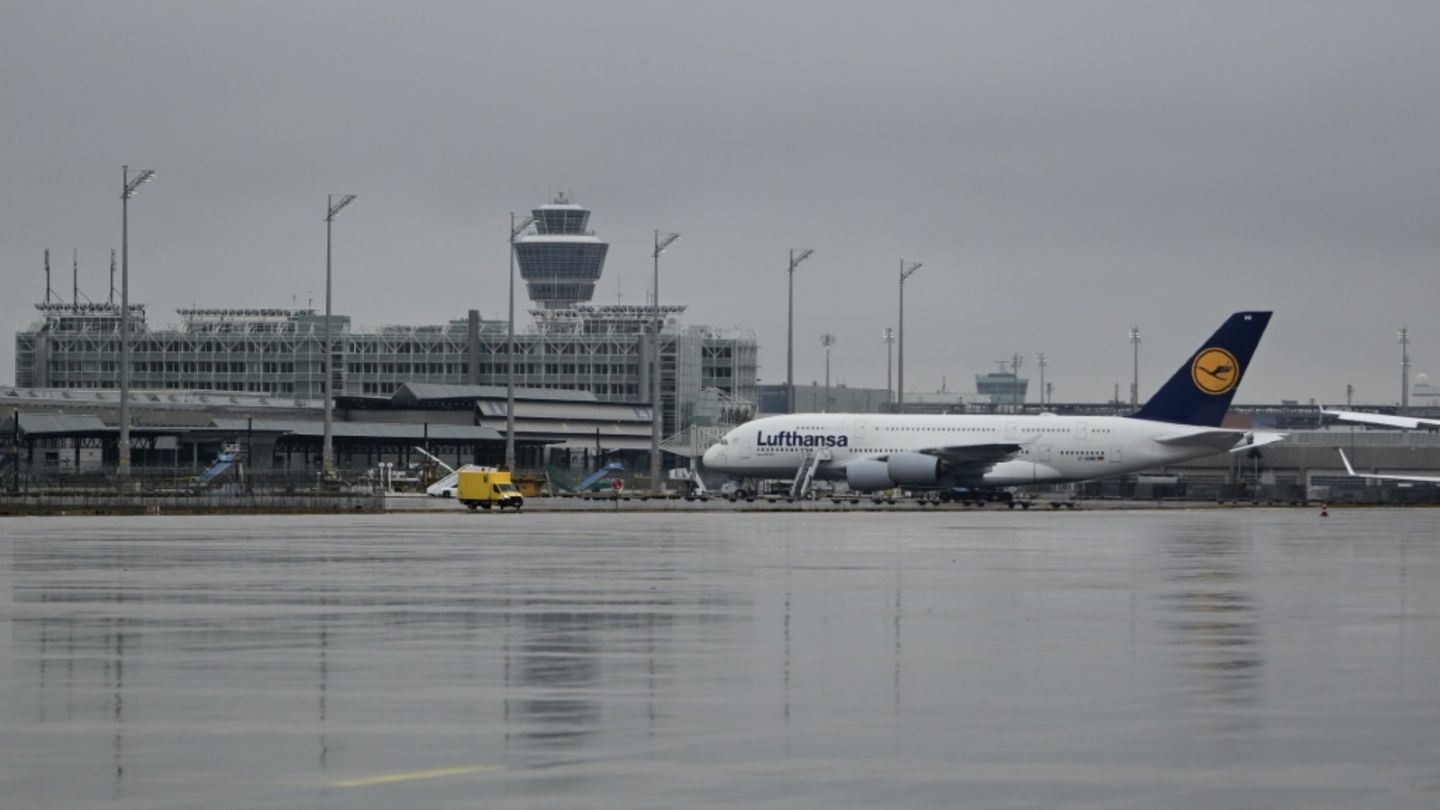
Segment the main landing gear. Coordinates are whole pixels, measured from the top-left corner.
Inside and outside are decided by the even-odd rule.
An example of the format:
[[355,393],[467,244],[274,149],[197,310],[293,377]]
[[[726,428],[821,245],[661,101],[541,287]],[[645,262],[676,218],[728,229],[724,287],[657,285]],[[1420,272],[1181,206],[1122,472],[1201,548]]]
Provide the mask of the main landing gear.
[[1003,504],[1013,509],[1018,504],[1023,508],[1029,508],[1029,502],[1015,499],[1013,492],[1004,489],[992,488],[959,488],[951,490],[944,490],[937,493],[936,502],[957,502],[965,506],[982,507],[992,503]]

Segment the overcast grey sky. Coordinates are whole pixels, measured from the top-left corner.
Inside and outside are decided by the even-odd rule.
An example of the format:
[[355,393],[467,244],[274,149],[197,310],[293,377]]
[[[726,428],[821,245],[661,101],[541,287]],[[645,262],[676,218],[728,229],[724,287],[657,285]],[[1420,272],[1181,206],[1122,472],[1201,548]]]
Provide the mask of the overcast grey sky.
[[[52,248],[57,288],[68,299],[71,248],[79,249],[82,291],[105,297],[109,249],[119,247],[121,163],[159,171],[130,205],[132,299],[148,304],[152,326],[177,322],[176,306],[288,306],[323,300],[325,194],[355,192],[361,199],[336,223],[336,309],[363,324],[449,321],[473,307],[494,318],[505,312],[508,211],[525,211],[563,189],[594,210],[591,224],[612,247],[597,301],[646,301],[653,228],[685,235],[662,259],[661,301],[689,303],[687,321],[754,330],[760,342],[762,382],[784,381],[787,250],[816,250],[796,274],[796,379],[823,379],[822,332],[836,333],[832,378],[856,386],[884,386],[883,327],[896,325],[896,268],[901,257],[926,264],[906,285],[906,377],[910,390],[965,389],[998,358],[1045,351],[1057,400],[1102,400],[1131,379],[1128,327],[1141,326],[1141,396],[1155,388],[1229,312],[1245,307],[1277,310],[1239,400],[1342,399],[1348,382],[1367,403],[1399,400],[1398,326],[1411,327],[1414,370],[1440,380],[1440,159],[1439,4],[1370,2],[1041,3],[879,2],[28,2],[0,0],[0,94],[5,172],[0,190],[0,319],[8,334],[35,320],[43,248]],[[0,351],[0,382],[14,379],[13,339]]]

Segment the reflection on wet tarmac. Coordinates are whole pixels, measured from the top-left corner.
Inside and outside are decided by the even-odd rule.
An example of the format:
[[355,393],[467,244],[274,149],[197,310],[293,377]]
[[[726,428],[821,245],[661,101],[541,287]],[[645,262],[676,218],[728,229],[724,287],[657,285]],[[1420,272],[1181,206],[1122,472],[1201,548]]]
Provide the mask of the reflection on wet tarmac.
[[1263,650],[1257,606],[1245,559],[1250,549],[1249,537],[1216,534],[1197,527],[1171,526],[1161,538],[1162,566],[1167,586],[1159,595],[1158,617],[1172,637],[1182,665],[1179,673],[1193,673],[1193,690],[1212,696],[1222,702],[1237,705],[1256,698],[1263,664]]
[[1321,524],[1301,511],[1208,510],[1204,512],[915,515],[526,515],[495,521],[460,515],[275,518],[36,519],[0,522],[0,786],[7,807],[235,807],[1038,806],[1218,806],[1421,807],[1440,801],[1440,677],[1440,558],[1428,511],[1340,513]]

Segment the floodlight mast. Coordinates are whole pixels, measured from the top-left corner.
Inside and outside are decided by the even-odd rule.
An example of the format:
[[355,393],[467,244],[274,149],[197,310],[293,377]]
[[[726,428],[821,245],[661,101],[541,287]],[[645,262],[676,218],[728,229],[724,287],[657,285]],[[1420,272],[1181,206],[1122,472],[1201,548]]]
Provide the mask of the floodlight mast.
[[1130,407],[1134,409],[1138,408],[1138,356],[1139,346],[1141,342],[1141,332],[1137,324],[1129,330],[1129,339],[1132,344],[1133,354],[1133,367],[1131,391]]
[[680,233],[672,233],[662,234],[657,228],[655,235],[653,258],[654,268],[652,305],[654,310],[652,341],[652,431],[651,454],[651,492],[658,492],[663,489],[660,476],[661,470],[660,440],[663,429],[661,375],[661,344],[660,335],[663,325],[663,320],[660,312],[658,291],[659,269],[659,257],[668,247],[680,238]]
[[351,194],[340,195],[340,199],[336,201],[336,195],[327,195],[326,236],[326,275],[325,296],[326,306],[324,322],[324,415],[322,457],[322,472],[327,479],[334,475],[335,459],[333,444],[333,381],[332,312],[332,225],[338,214],[357,199],[357,195]]
[[516,213],[510,212],[509,250],[509,283],[507,337],[507,405],[505,457],[505,469],[512,472],[515,466],[514,415],[515,342],[514,338],[515,300],[515,244],[517,239],[535,220],[534,215],[526,216],[517,224]]
[[1023,399],[1019,374],[1019,370],[1023,364],[1023,357],[1018,352],[1013,355],[1011,363],[1012,369],[1013,402],[1016,408],[1016,413],[1023,413]]
[[129,480],[131,469],[129,410],[130,376],[130,313],[128,301],[128,202],[140,186],[154,178],[156,172],[150,169],[136,170],[132,179],[128,165],[122,165],[122,261],[120,340],[120,376],[119,435],[117,453],[117,474],[122,486]]
[[826,355],[825,370],[825,397],[822,412],[828,413],[831,404],[830,371],[831,348],[835,344],[836,338],[834,334],[828,332],[821,335],[821,343],[825,350]]
[[895,341],[895,330],[890,327],[885,327],[882,333],[882,337],[887,349],[887,376],[886,380],[887,392],[887,396],[886,407],[893,405],[893,345]]
[[899,301],[898,324],[898,351],[896,397],[896,412],[901,412],[903,408],[904,394],[904,285],[906,280],[924,265],[919,262],[914,262],[907,265],[903,258],[899,264]]
[[797,257],[797,250],[791,249],[788,268],[787,329],[787,354],[786,413],[794,413],[795,409],[794,383],[793,376],[793,310],[794,272],[797,266],[813,254],[813,250],[809,249],[800,250]]
[[1397,333],[1397,338],[1402,350],[1401,377],[1401,394],[1400,407],[1402,412],[1408,411],[1409,405],[1409,380],[1411,363],[1408,348],[1411,341],[1407,327],[1402,327]]
[[1037,363],[1040,375],[1040,403],[1043,409],[1047,403],[1046,394],[1045,372],[1047,365],[1047,359],[1044,351],[1037,353]]

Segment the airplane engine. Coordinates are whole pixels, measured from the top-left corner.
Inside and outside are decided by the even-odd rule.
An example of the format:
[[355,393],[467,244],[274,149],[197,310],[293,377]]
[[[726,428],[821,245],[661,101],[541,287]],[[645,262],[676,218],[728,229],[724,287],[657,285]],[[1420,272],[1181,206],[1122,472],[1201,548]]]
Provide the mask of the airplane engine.
[[935,456],[919,453],[902,452],[893,454],[888,458],[887,473],[889,478],[898,484],[908,486],[935,486],[939,484],[941,473],[941,460]]
[[845,467],[848,486],[853,490],[863,492],[883,490],[893,487],[895,483],[888,475],[886,462],[872,460],[859,460],[850,463]]

